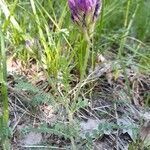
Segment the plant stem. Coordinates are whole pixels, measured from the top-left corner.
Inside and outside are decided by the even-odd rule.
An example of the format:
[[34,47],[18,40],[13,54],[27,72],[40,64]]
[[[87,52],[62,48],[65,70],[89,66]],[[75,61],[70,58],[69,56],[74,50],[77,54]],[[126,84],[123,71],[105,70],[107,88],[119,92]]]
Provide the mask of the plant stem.
[[[70,110],[69,107],[69,102],[71,101],[69,101],[65,99],[64,98],[66,110],[68,114],[69,123],[70,127],[70,130],[72,128],[74,124],[73,118],[73,114]],[[74,138],[72,135],[70,138],[72,146],[72,150],[76,150],[76,148]]]
[[[0,58],[1,56],[0,65],[0,73],[1,71],[0,75],[1,91],[3,105],[3,109],[2,126],[2,130],[6,132],[5,133],[3,136],[2,142],[3,144],[3,148],[4,150],[8,150],[10,149],[9,145],[8,134],[8,127],[9,113],[8,98],[7,83],[6,85],[7,81],[7,73],[6,60],[6,56],[4,37],[2,31],[2,24],[0,21],[0,49],[1,47],[0,52]],[[1,11],[0,13],[0,19],[1,17]],[[6,128],[5,130],[3,129]]]
[[[73,127],[73,116],[72,112],[69,111],[68,114],[69,112],[68,116],[69,118],[70,128]],[[70,140],[71,138],[72,150],[76,150],[76,148],[74,138],[72,135],[71,137]]]
[[124,49],[124,48],[127,38],[128,35],[132,25],[137,12],[139,8],[139,3],[138,3],[134,12],[128,25],[128,20],[129,12],[131,4],[131,0],[128,0],[126,12],[124,24],[124,27],[126,30],[123,36],[123,38],[122,38],[120,43],[119,54],[118,54],[121,66],[122,66],[124,75],[125,76],[125,80],[127,85],[128,95],[131,96],[130,90],[130,86],[128,78],[126,71],[126,65],[124,61],[123,60],[122,54]]
[[76,101],[79,95],[80,90],[82,85],[82,83],[84,79],[86,72],[88,61],[90,52],[90,48],[92,44],[90,40],[90,38],[88,34],[88,31],[84,28],[83,32],[85,40],[87,45],[86,46],[86,50],[84,58],[83,57],[84,60],[81,72],[80,81],[78,84],[79,84],[78,88],[74,97],[75,102]]
[[[82,84],[82,83],[84,79],[84,75],[85,77],[88,61],[90,52],[90,48],[92,44],[91,43],[90,38],[86,29],[84,29],[83,34],[84,32],[84,37],[86,41],[87,45],[86,46],[86,51],[85,53],[83,65],[81,73],[79,85],[77,89],[76,94],[74,96],[74,101],[76,101],[78,99]],[[71,126],[73,122],[73,116],[72,112],[69,111],[69,107],[68,109],[69,113],[68,116],[69,114],[69,120]],[[75,150],[76,150],[76,147],[74,142],[74,138],[72,137],[71,136],[72,149]]]
[[80,81],[82,81],[83,80],[86,73],[86,70],[88,62],[90,52],[90,48],[92,44],[91,43],[90,38],[88,34],[88,32],[86,28],[85,27],[83,31],[84,37],[87,43],[86,48],[85,56],[84,57],[84,61],[81,74]]

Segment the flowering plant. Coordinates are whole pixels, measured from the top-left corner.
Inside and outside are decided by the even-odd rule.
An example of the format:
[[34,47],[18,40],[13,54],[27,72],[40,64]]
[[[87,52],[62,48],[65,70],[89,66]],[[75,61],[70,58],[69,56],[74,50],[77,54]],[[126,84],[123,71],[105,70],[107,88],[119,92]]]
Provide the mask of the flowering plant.
[[[78,25],[81,29],[83,33],[85,41],[86,41],[86,47],[85,52],[82,58],[83,62],[83,64],[81,66],[81,71],[80,69],[81,77],[81,82],[84,78],[84,77],[86,70],[89,56],[90,52],[90,49],[93,43],[91,41],[92,35],[93,37],[93,32],[95,27],[95,23],[100,13],[102,5],[102,0],[68,0],[68,4],[71,12],[71,17],[74,23]],[[92,65],[93,63],[93,58],[92,60]],[[93,55],[93,52],[92,53]]]
[[73,21],[74,22],[83,29],[85,30],[86,27],[86,31],[87,29],[89,33],[87,34],[91,34],[91,32],[93,32],[95,24],[96,21],[100,13],[101,8],[102,4],[101,0],[68,0],[69,7],[71,12],[71,16]]

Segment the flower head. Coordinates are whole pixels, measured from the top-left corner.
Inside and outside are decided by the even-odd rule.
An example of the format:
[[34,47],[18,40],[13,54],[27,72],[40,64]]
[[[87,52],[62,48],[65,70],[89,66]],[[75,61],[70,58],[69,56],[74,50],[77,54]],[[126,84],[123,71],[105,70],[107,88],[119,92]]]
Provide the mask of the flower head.
[[69,7],[71,12],[71,14],[73,21],[80,25],[81,26],[88,26],[92,23],[95,22],[95,21],[98,17],[100,13],[101,7],[102,3],[101,5],[101,0],[68,0]]

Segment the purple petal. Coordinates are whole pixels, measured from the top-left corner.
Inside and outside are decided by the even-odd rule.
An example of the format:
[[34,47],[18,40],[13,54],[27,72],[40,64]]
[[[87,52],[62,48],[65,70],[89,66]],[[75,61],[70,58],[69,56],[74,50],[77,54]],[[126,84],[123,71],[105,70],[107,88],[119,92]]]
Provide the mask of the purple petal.
[[85,25],[86,20],[86,16],[87,18],[90,14],[90,12],[92,16],[93,14],[93,20],[94,20],[99,16],[101,8],[101,0],[68,0],[68,4],[71,12],[72,19],[73,21],[78,22],[78,21],[81,22],[85,21],[84,23]]
[[98,17],[100,13],[101,7],[102,4],[100,0],[97,0],[95,9],[94,13],[94,17],[98,18],[96,17]]

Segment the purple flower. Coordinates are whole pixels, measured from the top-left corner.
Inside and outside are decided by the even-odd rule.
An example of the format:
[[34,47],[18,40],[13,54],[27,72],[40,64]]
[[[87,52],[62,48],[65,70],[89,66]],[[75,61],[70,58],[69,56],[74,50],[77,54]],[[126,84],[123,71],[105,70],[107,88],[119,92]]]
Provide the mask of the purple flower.
[[101,0],[68,0],[69,7],[71,12],[71,14],[73,21],[80,25],[85,26],[87,26],[96,20],[100,13],[101,7],[102,3],[101,5]]

